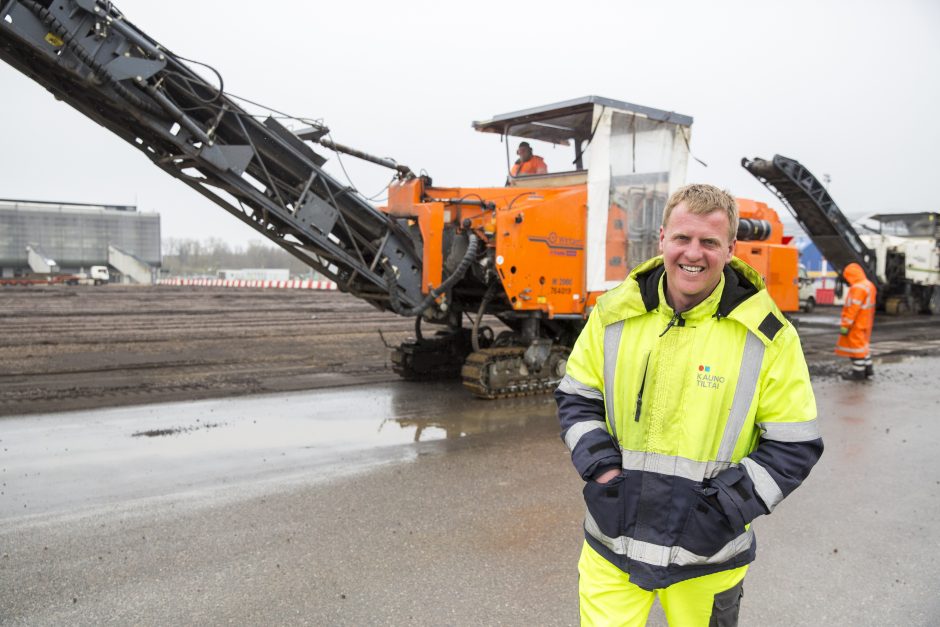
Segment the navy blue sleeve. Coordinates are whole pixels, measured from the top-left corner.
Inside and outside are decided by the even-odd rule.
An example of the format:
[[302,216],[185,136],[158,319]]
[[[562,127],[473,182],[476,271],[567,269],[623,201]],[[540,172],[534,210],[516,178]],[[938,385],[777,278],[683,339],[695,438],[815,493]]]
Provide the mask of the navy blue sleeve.
[[593,398],[586,395],[562,390],[567,387],[564,381],[554,393],[557,405],[562,437],[571,453],[572,462],[582,479],[587,480],[591,479],[604,469],[611,467],[621,467],[622,461],[619,449],[607,429],[603,397]]
[[822,454],[824,448],[822,438],[817,438],[808,441],[788,442],[762,439],[758,447],[736,467],[725,470],[712,480],[711,484],[717,491],[716,495],[722,509],[729,518],[743,526],[758,516],[771,513],[775,506],[802,483]]

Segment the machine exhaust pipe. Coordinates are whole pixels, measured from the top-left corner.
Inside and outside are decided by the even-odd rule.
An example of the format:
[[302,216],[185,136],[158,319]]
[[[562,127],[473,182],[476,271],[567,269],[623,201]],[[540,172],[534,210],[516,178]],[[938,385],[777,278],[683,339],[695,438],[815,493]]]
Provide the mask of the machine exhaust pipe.
[[740,218],[737,232],[737,240],[742,241],[762,241],[766,240],[770,237],[772,230],[772,225],[768,220],[758,219]]

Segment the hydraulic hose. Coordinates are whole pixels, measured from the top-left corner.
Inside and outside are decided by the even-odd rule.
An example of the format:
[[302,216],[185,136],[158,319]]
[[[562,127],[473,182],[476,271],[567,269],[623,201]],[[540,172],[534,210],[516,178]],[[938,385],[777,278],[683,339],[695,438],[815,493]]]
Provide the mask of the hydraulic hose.
[[471,342],[474,352],[480,351],[479,338],[479,331],[481,322],[486,309],[496,292],[496,289],[499,284],[495,279],[487,289],[482,301],[479,309],[473,321],[471,336]]
[[422,302],[411,308],[403,308],[398,297],[397,286],[394,276],[394,271],[385,263],[391,307],[394,312],[403,316],[419,316],[442,294],[452,287],[458,281],[463,278],[476,256],[480,239],[470,231],[468,247],[466,252],[460,263],[451,275],[436,288],[430,292]]

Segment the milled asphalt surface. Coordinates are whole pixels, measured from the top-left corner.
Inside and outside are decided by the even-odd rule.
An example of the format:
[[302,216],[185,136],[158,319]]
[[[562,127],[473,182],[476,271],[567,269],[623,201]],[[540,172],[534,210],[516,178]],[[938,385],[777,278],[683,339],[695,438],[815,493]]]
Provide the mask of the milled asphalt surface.
[[[577,623],[576,560],[580,546],[581,486],[558,436],[550,398],[489,402],[470,399],[458,385],[395,384],[239,399],[9,418],[0,422],[0,623],[14,625],[190,624],[431,625],[572,625]],[[936,382],[940,356],[879,361],[877,380],[862,385],[824,377],[814,380],[827,452],[804,486],[780,505],[772,516],[756,520],[758,559],[746,580],[741,625],[940,625],[940,459],[940,394]],[[175,434],[151,437],[133,434],[175,428]],[[654,610],[653,625],[662,625],[661,612]]]

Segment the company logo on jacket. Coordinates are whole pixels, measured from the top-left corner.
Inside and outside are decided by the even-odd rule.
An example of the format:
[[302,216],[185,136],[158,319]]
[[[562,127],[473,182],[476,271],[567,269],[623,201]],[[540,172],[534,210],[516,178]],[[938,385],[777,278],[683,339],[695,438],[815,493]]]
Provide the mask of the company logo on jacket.
[[710,366],[704,365],[698,365],[698,373],[696,377],[696,382],[699,387],[715,389],[719,389],[721,384],[725,383],[725,377],[712,373]]

